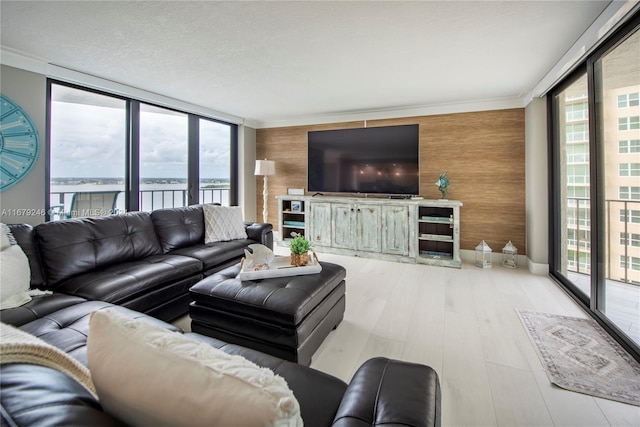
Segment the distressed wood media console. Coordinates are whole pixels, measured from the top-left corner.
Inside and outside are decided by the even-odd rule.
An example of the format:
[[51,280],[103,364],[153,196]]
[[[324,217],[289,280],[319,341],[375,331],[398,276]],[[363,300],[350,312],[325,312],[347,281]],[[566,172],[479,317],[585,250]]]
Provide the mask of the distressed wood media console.
[[453,200],[399,199],[352,197],[304,196],[278,196],[278,244],[286,246],[294,232],[308,237],[315,251],[412,263],[420,263],[461,268],[460,247],[460,209],[462,202]]

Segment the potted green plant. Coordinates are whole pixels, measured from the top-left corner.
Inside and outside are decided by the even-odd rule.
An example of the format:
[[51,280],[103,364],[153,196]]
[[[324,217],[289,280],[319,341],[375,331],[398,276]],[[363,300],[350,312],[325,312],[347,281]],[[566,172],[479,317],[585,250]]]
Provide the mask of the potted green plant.
[[299,235],[295,237],[290,243],[291,261],[291,265],[298,266],[302,266],[307,265],[308,261],[308,253],[311,249],[311,245],[310,241],[306,239],[303,235]]

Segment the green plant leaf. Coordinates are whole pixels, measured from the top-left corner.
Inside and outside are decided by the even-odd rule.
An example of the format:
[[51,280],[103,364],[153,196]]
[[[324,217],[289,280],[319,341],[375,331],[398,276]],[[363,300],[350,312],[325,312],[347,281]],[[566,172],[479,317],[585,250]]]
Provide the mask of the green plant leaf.
[[304,236],[300,235],[292,240],[289,245],[291,253],[295,254],[300,255],[307,253],[311,248],[311,244]]

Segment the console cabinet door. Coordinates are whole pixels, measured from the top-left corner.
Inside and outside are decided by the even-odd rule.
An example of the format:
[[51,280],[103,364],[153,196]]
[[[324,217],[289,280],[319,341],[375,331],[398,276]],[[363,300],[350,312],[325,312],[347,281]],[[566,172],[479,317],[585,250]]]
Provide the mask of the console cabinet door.
[[313,246],[331,246],[331,204],[323,202],[309,202],[310,210],[310,232],[308,238]]
[[381,252],[381,207],[373,205],[357,205],[356,212],[357,247],[354,249],[371,252]]
[[334,248],[354,249],[353,224],[355,221],[354,206],[350,204],[344,204],[332,203],[332,221],[333,225],[332,230],[332,244]]
[[406,256],[409,254],[409,206],[382,206],[382,252],[388,254]]

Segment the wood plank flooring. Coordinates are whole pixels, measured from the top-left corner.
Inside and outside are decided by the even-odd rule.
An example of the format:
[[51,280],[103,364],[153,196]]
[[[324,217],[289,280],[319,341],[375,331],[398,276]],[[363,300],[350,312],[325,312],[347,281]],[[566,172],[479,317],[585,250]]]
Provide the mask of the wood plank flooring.
[[515,310],[519,308],[578,317],[589,317],[547,276],[532,275],[524,267],[512,270],[495,266],[491,269],[480,269],[469,263],[463,263],[462,269],[406,264],[327,254],[318,254],[320,260],[343,265],[347,271],[347,304],[344,321],[327,338],[313,357],[312,367],[348,381],[360,364],[371,357],[384,356],[430,365],[439,373],[442,389],[442,426],[640,426],[640,408],[561,389],[551,384]]

